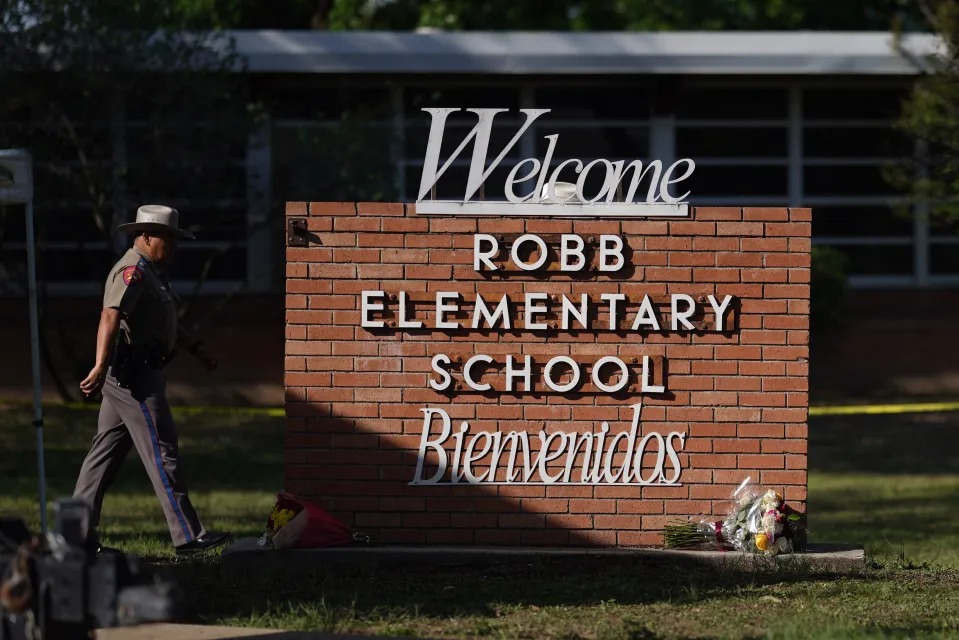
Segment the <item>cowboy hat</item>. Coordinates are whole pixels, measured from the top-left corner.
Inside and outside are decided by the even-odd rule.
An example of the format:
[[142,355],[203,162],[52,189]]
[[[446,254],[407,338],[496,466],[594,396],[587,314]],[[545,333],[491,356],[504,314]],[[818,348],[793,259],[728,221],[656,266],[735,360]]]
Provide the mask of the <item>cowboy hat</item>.
[[138,208],[135,222],[122,224],[117,227],[117,231],[136,232],[143,231],[165,233],[188,239],[196,239],[192,232],[178,228],[178,211],[165,205],[145,205]]

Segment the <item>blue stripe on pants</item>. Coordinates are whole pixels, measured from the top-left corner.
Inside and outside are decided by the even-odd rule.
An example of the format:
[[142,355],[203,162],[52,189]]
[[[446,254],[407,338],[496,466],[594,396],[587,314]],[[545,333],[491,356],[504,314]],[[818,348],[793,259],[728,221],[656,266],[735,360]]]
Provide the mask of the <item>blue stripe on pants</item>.
[[176,501],[166,472],[163,466],[156,428],[149,410],[145,402],[140,402],[139,404],[147,423],[154,451],[155,461],[159,475],[166,490],[169,501],[171,506],[178,518],[184,533],[187,542],[193,541],[193,537],[190,533],[182,513]]

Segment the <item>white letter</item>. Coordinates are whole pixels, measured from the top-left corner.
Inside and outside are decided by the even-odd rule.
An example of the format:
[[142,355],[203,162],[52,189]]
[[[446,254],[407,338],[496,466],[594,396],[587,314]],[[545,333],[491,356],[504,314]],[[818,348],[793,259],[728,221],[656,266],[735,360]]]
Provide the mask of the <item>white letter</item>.
[[[452,329],[456,329],[460,327],[459,323],[452,321],[446,321],[444,318],[446,312],[455,312],[459,310],[459,302],[460,294],[456,292],[437,292],[436,297],[436,305],[435,328]],[[452,300],[453,304],[447,304],[446,300]]]
[[543,189],[552,159],[558,138],[558,134],[544,136],[549,142],[548,146],[534,192],[534,196],[539,197],[543,200],[546,200],[546,194],[543,193]]
[[[488,432],[477,432],[465,449],[464,462],[462,470],[462,474],[470,484],[476,484],[482,482],[488,473],[491,481],[495,480],[492,474],[493,469],[489,468],[478,476],[473,474],[471,468],[472,464],[481,460],[490,450],[493,444],[493,440],[492,435]],[[485,444],[483,448],[478,451],[475,450],[477,442],[481,437],[485,437]],[[495,435],[500,436],[499,431]]]
[[632,326],[632,330],[636,331],[643,325],[648,325],[652,330],[659,331],[660,327],[654,306],[648,295],[645,295],[642,302],[639,310]]
[[587,294],[581,294],[581,298],[580,307],[578,311],[571,301],[564,295],[562,299],[562,330],[566,331],[570,329],[569,325],[570,315],[574,316],[579,322],[581,326],[584,330],[588,330],[588,298]]
[[544,323],[537,323],[533,321],[534,314],[545,314],[548,310],[546,306],[536,305],[533,302],[544,301],[549,297],[546,293],[539,293],[529,293],[525,294],[524,316],[524,328],[532,330],[544,330],[549,327]]
[[[691,330],[695,328],[687,319],[695,313],[695,301],[691,296],[684,294],[673,294],[671,297],[671,322],[672,330],[677,332],[679,322],[682,322],[686,330]],[[679,311],[678,301],[684,301],[687,306],[686,310],[682,312]]]
[[[610,176],[615,174],[614,165],[609,160],[603,159],[597,159],[588,163],[582,170],[576,183],[576,193],[578,198],[585,203],[594,203],[604,196],[610,184]],[[586,177],[590,169],[598,163],[606,164],[606,173],[603,184],[599,191],[593,198],[587,199],[584,190]]]
[[[623,248],[623,241],[619,236],[611,235],[601,235],[600,240],[601,241],[600,250],[599,270],[603,272],[614,271],[620,270],[625,265],[625,259],[622,252]],[[607,257],[616,256],[616,261],[615,265],[608,265]],[[611,243],[615,248],[610,248]]]
[[514,360],[512,355],[507,355],[505,375],[506,377],[506,392],[513,392],[513,378],[521,378],[524,382],[524,391],[531,391],[532,357],[529,355],[524,356],[524,367],[521,369],[513,369],[513,362]]
[[441,376],[441,380],[437,381],[431,378],[429,382],[430,386],[435,390],[440,391],[445,391],[452,386],[452,378],[448,371],[439,365],[448,365],[452,362],[450,358],[447,354],[436,354],[431,361],[432,370]]
[[667,451],[666,452],[669,459],[674,468],[675,472],[671,478],[667,479],[663,473],[660,479],[662,484],[674,484],[678,483],[682,471],[679,459],[676,451],[673,445],[673,439],[678,438],[680,442],[680,449],[684,446],[686,434],[678,432],[672,432],[667,435],[665,439]]
[[[505,185],[505,194],[509,202],[515,203],[519,203],[523,202],[535,194],[535,192],[523,197],[515,195],[513,189],[514,185],[530,179],[535,176],[540,169],[540,161],[535,158],[526,158],[515,165],[508,175]],[[526,162],[531,162],[533,166],[529,173],[522,178],[515,178],[516,174],[521,166]]]
[[[436,484],[442,477],[448,465],[448,456],[442,445],[451,434],[451,424],[449,415],[442,409],[425,408],[421,410],[424,414],[423,430],[419,447],[417,464],[414,479],[410,484]],[[436,452],[439,458],[438,468],[435,474],[428,479],[423,479],[422,475],[427,453],[427,446]],[[429,440],[432,418],[434,414],[440,415],[442,422],[442,431],[434,441]]]
[[[581,237],[577,235],[567,234],[561,235],[561,271],[579,271],[586,265],[586,259],[583,251],[585,244]],[[574,255],[577,259],[576,264],[571,264],[568,259]]]
[[418,320],[408,320],[406,316],[407,314],[407,291],[399,291],[399,315],[398,328],[423,328],[423,322]]
[[[579,366],[572,358],[565,356],[556,356],[549,361],[544,369],[543,375],[546,386],[559,393],[564,393],[573,389],[579,384],[581,373]],[[570,366],[572,370],[573,376],[571,381],[565,385],[560,386],[555,383],[552,378],[552,370],[555,365],[560,363],[564,363]]]
[[532,123],[550,109],[519,109],[527,117],[521,128],[487,168],[486,161],[490,136],[496,114],[508,111],[507,109],[466,109],[478,116],[477,124],[450,155],[442,168],[436,171],[446,122],[449,113],[461,110],[457,108],[423,108],[431,117],[431,126],[417,201],[421,201],[469,142],[475,138],[464,202],[469,200]]
[[659,185],[662,171],[662,164],[660,160],[652,160],[644,171],[642,161],[634,160],[623,169],[624,161],[613,161],[614,172],[608,176],[608,184],[606,194],[608,203],[612,201],[626,171],[633,168],[633,175],[628,189],[625,195],[624,202],[631,204],[641,181],[647,172],[654,170],[647,193],[646,202],[651,203],[655,202],[656,196],[656,190]]
[[384,291],[363,291],[361,295],[361,326],[365,328],[382,328],[386,324],[381,320],[374,320],[370,318],[370,312],[384,310],[384,305],[380,302],[373,302],[372,298],[378,297],[380,298],[384,297]]
[[488,364],[494,360],[489,355],[481,354],[476,354],[467,360],[463,369],[463,374],[464,380],[469,387],[478,391],[488,391],[493,387],[488,383],[478,384],[472,377],[471,368],[477,362],[485,362]]
[[718,304],[715,297],[710,294],[707,298],[715,313],[715,326],[717,331],[724,331],[724,316],[727,307],[733,299],[734,296],[726,295],[721,305]]
[[475,305],[472,328],[479,328],[480,320],[485,317],[487,324],[489,328],[494,328],[497,320],[501,320],[504,329],[511,329],[511,321],[509,311],[509,298],[507,294],[504,294],[496,308],[495,313],[491,315],[481,294],[476,295]]
[[[596,362],[593,366],[591,372],[592,381],[595,386],[606,393],[614,393],[619,391],[625,387],[629,381],[629,370],[626,364],[620,358],[613,356],[605,356]],[[607,385],[602,382],[599,375],[601,368],[609,363],[614,363],[621,370],[621,375],[616,385]]]
[[650,379],[651,368],[650,367],[650,357],[647,355],[643,355],[642,379],[640,393],[662,393],[665,391],[665,387],[651,384]]
[[[513,244],[511,250],[511,256],[514,263],[522,270],[531,271],[538,269],[544,265],[547,259],[547,248],[546,243],[536,235],[526,234],[519,237]],[[537,245],[539,252],[539,256],[536,262],[531,264],[522,262],[519,257],[519,248],[526,241],[530,241]]]
[[[665,442],[661,434],[654,432],[646,435],[641,441],[637,449],[633,462],[633,469],[637,480],[639,484],[653,484],[657,478],[662,479],[662,474],[663,465],[665,458]],[[644,479],[642,476],[642,462],[647,444],[653,439],[657,440],[657,459],[654,467],[648,478]]]
[[[669,194],[669,185],[680,182],[688,178],[693,172],[695,168],[695,162],[691,159],[680,159],[671,165],[664,173],[660,187],[660,196],[664,203],[670,204],[679,203],[690,195],[689,190],[681,196],[674,198]],[[670,179],[671,174],[680,163],[688,163],[688,167],[685,173],[681,176],[674,179]]]
[[[639,429],[642,406],[641,402],[633,405],[633,417],[629,431],[623,431],[615,434],[609,441],[609,446],[603,461],[603,475],[605,483],[612,484],[619,482],[624,483],[629,483],[632,477],[630,461]],[[623,464],[615,474],[612,470],[612,461],[615,456],[621,439],[625,440],[626,448]]]
[[[486,234],[474,234],[474,270],[478,272],[482,271],[483,264],[490,270],[496,271],[498,267],[488,259],[494,257],[499,253],[498,242],[494,236]],[[482,249],[482,244],[484,241],[492,244],[491,250],[487,252]]]
[[[539,474],[545,484],[553,484],[563,477],[565,471],[560,471],[556,477],[552,476],[547,473],[547,466],[549,462],[562,456],[565,452],[566,434],[562,432],[556,432],[547,435],[543,429],[538,433],[541,443],[540,453],[537,460],[539,469]],[[550,443],[554,438],[559,440],[561,444],[554,453],[550,451]]]
[[618,322],[618,317],[617,302],[626,300],[625,294],[616,293],[614,294],[602,294],[601,299],[609,302],[609,329],[615,331],[619,329]]

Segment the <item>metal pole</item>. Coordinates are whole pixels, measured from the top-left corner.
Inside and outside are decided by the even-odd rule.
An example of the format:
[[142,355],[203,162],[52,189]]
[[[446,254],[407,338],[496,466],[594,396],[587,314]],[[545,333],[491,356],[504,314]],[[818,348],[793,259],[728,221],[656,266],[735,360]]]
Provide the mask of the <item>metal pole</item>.
[[41,376],[39,346],[39,326],[36,275],[36,250],[32,198],[26,202],[26,231],[29,305],[31,332],[31,354],[32,362],[34,414],[33,425],[36,429],[39,497],[41,530],[44,536],[47,532],[47,516],[43,417],[41,393]]

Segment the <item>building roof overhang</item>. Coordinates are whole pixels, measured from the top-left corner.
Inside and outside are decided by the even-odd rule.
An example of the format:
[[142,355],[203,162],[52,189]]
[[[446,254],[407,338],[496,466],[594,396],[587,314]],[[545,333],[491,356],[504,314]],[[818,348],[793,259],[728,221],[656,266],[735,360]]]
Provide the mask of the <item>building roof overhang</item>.
[[257,30],[223,32],[234,39],[237,53],[245,58],[248,70],[255,73],[403,74],[510,74],[527,75],[596,74],[796,75],[915,75],[923,68],[924,60],[936,53],[940,41],[932,34],[906,34],[897,46],[893,34],[886,32],[446,32],[338,32]]

